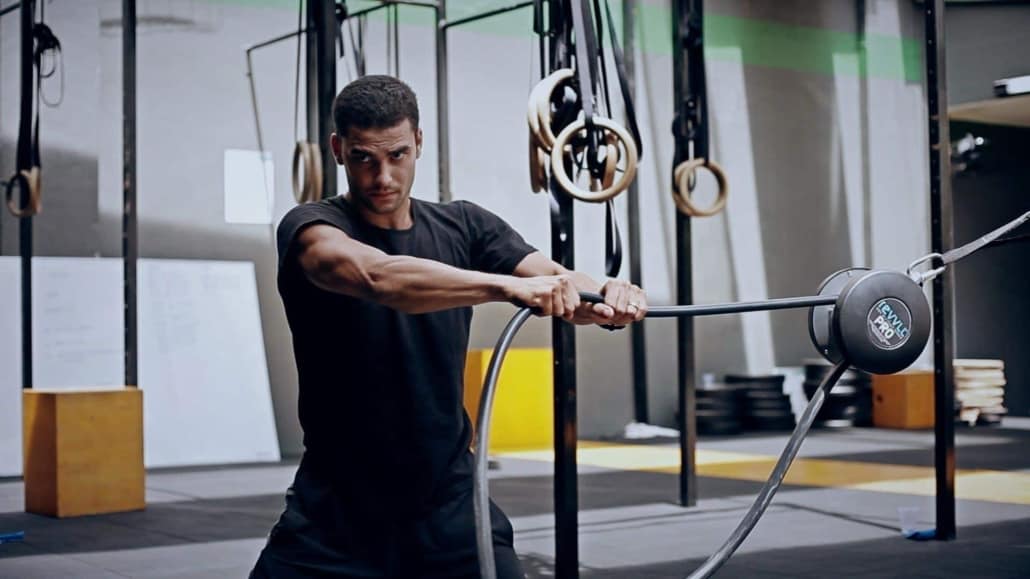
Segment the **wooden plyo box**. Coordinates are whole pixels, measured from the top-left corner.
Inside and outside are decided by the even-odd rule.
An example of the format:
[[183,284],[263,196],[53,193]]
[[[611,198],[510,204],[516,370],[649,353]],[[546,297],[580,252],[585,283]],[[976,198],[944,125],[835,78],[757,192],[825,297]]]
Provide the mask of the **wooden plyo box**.
[[31,389],[23,391],[23,441],[25,504],[26,512],[57,517],[66,517],[139,510],[145,507],[145,476],[143,462],[142,391],[136,388],[45,390]]
[[928,370],[918,370],[889,375],[873,375],[873,422],[876,427],[907,429],[925,429],[934,427],[934,373]]

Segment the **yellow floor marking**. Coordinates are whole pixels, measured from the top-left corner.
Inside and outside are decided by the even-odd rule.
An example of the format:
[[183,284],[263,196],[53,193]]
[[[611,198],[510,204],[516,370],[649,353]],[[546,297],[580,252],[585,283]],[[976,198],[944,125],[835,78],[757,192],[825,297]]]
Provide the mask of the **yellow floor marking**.
[[[844,488],[858,490],[929,496],[935,494],[934,469],[923,467],[813,458],[797,458],[787,473],[784,483],[804,486]],[[578,464],[614,469],[669,473],[677,473],[679,469],[679,448],[671,446],[633,445],[580,441],[577,451]],[[1030,505],[1030,473],[963,469],[956,472],[956,497],[962,499]],[[699,476],[764,482],[774,467],[777,458],[765,455],[698,449],[696,459]],[[553,462],[553,450],[499,452],[496,456]]]

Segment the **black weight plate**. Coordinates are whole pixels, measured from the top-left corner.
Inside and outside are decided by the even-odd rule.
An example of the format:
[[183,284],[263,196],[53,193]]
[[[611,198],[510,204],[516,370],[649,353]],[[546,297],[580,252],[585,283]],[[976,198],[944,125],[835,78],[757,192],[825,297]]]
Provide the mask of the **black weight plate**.
[[724,378],[724,382],[728,384],[745,384],[758,387],[769,385],[782,385],[785,379],[784,375],[756,375],[734,374],[727,374]]
[[817,421],[814,426],[826,428],[849,428],[856,425],[855,421],[848,419],[831,419],[827,420]]
[[755,410],[744,415],[745,419],[752,420],[778,420],[787,418],[794,419],[794,413],[789,410]]
[[739,407],[736,401],[727,401],[715,399],[698,399],[696,402],[696,408],[701,409],[706,409],[721,410],[733,412]]
[[722,421],[720,422],[712,422],[698,423],[698,435],[731,435],[741,433],[742,427],[739,421]]
[[743,398],[746,403],[754,400],[762,400],[779,399],[786,396],[781,390],[777,389],[778,390],[756,390],[748,391]]
[[772,399],[768,400],[755,400],[748,406],[748,410],[751,412],[763,410],[780,411],[789,411],[792,407],[789,399],[787,398],[776,400]]
[[748,423],[748,426],[756,430],[777,431],[785,431],[795,429],[796,425],[793,419],[757,419]]

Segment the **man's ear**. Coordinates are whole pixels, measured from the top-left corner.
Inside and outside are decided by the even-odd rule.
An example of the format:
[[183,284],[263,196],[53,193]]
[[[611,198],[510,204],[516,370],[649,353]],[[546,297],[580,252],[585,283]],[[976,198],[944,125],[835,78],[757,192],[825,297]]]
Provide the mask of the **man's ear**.
[[415,138],[416,146],[416,158],[420,158],[422,149],[422,142],[423,136],[422,129],[420,128],[416,130]]
[[343,164],[341,150],[342,144],[341,140],[337,133],[333,132],[330,137],[330,145],[332,152],[334,158],[337,164]]

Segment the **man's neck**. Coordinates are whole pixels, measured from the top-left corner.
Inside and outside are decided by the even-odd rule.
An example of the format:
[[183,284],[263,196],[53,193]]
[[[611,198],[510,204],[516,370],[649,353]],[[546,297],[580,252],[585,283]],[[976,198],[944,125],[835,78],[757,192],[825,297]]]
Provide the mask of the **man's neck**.
[[369,210],[360,203],[354,201],[352,195],[348,192],[344,197],[352,206],[356,208],[363,219],[370,224],[381,229],[405,230],[410,229],[413,225],[412,210],[412,201],[410,195],[397,210],[392,213],[386,214],[376,213]]

